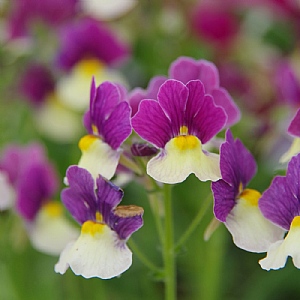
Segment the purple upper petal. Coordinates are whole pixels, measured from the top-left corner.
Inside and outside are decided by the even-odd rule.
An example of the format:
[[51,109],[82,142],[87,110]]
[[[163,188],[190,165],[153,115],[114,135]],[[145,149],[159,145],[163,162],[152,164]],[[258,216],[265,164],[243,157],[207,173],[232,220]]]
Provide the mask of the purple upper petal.
[[128,55],[128,50],[127,46],[123,44],[106,28],[99,22],[90,18],[86,18],[69,24],[62,31],[60,37],[60,48],[57,57],[57,63],[62,69],[69,70],[77,63],[81,60],[88,57],[93,57],[108,64],[111,64]]
[[213,137],[224,127],[226,120],[226,116],[223,109],[220,107],[215,106],[212,96],[203,94],[203,86],[200,80],[193,80],[188,82],[187,86],[189,90],[189,94],[186,112],[186,115],[189,119],[186,120],[189,129],[189,133],[198,137],[203,145],[207,142]]
[[91,174],[86,170],[82,168],[75,166],[70,166],[68,169],[66,174],[69,185],[69,187],[64,189],[61,193],[61,197],[62,201],[77,222],[81,224],[88,220],[95,220],[96,216],[97,208],[97,203],[96,196],[94,190],[94,181]]
[[32,221],[35,217],[37,213],[45,202],[49,201],[54,194],[58,187],[58,183],[55,171],[51,165],[44,162],[34,162],[30,165],[26,166],[21,175],[18,182],[17,189],[17,196],[16,207],[19,213],[27,220]]
[[295,136],[300,137],[300,109],[297,110],[299,111],[297,111],[295,116],[291,122],[289,126],[288,131],[290,134]]
[[288,165],[287,173],[286,177],[276,176],[273,180],[270,186],[263,194],[259,202],[259,207],[265,217],[274,223],[287,230],[289,230],[292,221],[294,217],[300,215],[300,154],[292,158]]
[[172,137],[179,135],[180,127],[184,125],[184,120],[187,100],[189,91],[185,85],[179,81],[175,80],[167,80],[160,88],[157,97],[160,105],[167,117],[171,120],[172,128]]
[[143,224],[143,222],[142,215],[138,215],[131,217],[120,217],[112,213],[111,220],[112,218],[113,230],[117,232],[118,235],[121,240],[126,240],[130,237],[132,233],[138,230]]
[[235,204],[235,201],[240,191],[240,183],[243,189],[246,187],[256,172],[256,163],[251,153],[244,146],[239,139],[234,140],[230,130],[227,130],[226,135],[226,142],[221,145],[220,154],[220,164],[222,179],[212,183],[212,189],[214,196],[214,211],[216,218],[223,222],[225,222],[227,216]]
[[163,148],[168,141],[172,138],[171,121],[169,120],[156,100],[143,100],[140,104],[138,113],[132,118],[132,124],[133,128],[144,140],[148,141],[154,145],[159,148]]
[[105,122],[103,126],[103,133],[104,141],[111,146],[112,149],[116,149],[120,147],[120,146],[127,138],[131,133],[132,130],[130,117],[131,115],[131,109],[128,102],[122,101],[124,102],[119,103],[109,117]]
[[111,212],[121,201],[124,193],[123,192],[120,188],[116,186],[112,183],[100,176],[99,176],[96,181],[97,185],[97,204],[99,212],[102,214],[105,224],[111,226],[112,221],[111,218]]

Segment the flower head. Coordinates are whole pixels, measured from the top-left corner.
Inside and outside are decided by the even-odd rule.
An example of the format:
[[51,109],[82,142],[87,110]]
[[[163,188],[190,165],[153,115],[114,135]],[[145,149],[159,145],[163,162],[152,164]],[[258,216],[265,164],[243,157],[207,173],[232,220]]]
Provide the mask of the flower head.
[[67,171],[67,177],[70,187],[63,190],[61,196],[63,202],[74,218],[81,226],[81,235],[76,241],[69,244],[61,254],[59,261],[55,267],[55,271],[62,274],[70,267],[76,275],[81,275],[86,278],[95,277],[99,277],[105,279],[111,278],[119,275],[129,268],[132,262],[132,254],[126,244],[131,234],[140,228],[143,223],[142,217],[143,209],[134,205],[126,206],[117,206],[120,202],[123,196],[123,191],[100,176],[96,179],[96,192],[94,188],[95,183],[90,173],[86,170],[72,165]]
[[212,189],[214,197],[214,213],[217,219],[225,224],[232,235],[235,243],[239,247],[248,251],[259,252],[267,251],[268,246],[282,236],[282,231],[278,229],[266,220],[263,217],[258,207],[258,202],[261,195],[258,191],[246,188],[248,184],[256,172],[256,164],[254,159],[250,152],[246,149],[239,139],[234,140],[229,129],[226,134],[226,141],[221,147],[220,158],[220,162],[222,178],[218,181],[212,183]]
[[158,100],[150,99],[145,99],[140,103],[139,110],[132,120],[132,124],[135,131],[145,140],[151,143],[162,151],[148,162],[147,171],[150,176],[159,181],[166,183],[176,183],[185,180],[189,174],[193,173],[201,180],[216,180],[220,178],[219,162],[219,157],[215,154],[202,151],[202,145],[206,143],[222,129],[226,121],[226,116],[222,108],[215,106],[212,96],[205,94],[204,86],[200,80],[192,80],[185,85],[181,82],[176,80],[167,80],[160,88],[157,97]]
[[300,224],[300,194],[299,190],[300,178],[300,153],[297,156],[293,157],[289,163],[286,176],[276,176],[273,180],[269,188],[263,193],[261,198],[259,201],[259,207],[265,217],[280,228],[288,232],[284,239],[280,239],[271,246],[268,251],[267,257],[260,261],[261,267],[266,270],[283,268],[288,256],[292,256],[294,265],[298,268],[300,268],[300,254],[299,250]]
[[131,123],[130,118],[131,110],[128,102],[122,100],[120,90],[117,86],[109,82],[104,82],[96,88],[94,79],[91,86],[90,101],[90,107],[84,117],[84,124],[89,134],[83,137],[79,143],[79,147],[82,151],[82,155],[78,165],[89,170],[95,179],[100,174],[109,179],[114,175],[122,150],[119,148],[131,133]]

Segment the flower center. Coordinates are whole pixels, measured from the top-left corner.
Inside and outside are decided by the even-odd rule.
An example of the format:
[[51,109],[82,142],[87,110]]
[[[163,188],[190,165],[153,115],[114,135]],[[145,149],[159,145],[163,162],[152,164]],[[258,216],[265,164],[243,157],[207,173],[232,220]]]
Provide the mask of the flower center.
[[97,235],[95,234],[99,234],[103,233],[103,231],[106,225],[102,223],[100,223],[93,221],[89,220],[85,222],[84,222],[81,228],[81,233],[84,234],[89,234],[93,236]]
[[81,73],[90,77],[91,76],[95,75],[98,72],[103,70],[105,65],[98,60],[96,59],[83,59],[76,65],[76,69]]
[[181,126],[180,129],[180,135],[174,138],[174,143],[177,149],[181,150],[181,151],[193,149],[199,147],[200,143],[199,139],[195,136],[191,135],[188,134],[188,127],[186,126]]
[[51,201],[45,204],[44,204],[43,208],[46,213],[51,217],[56,217],[61,216],[63,212],[63,208],[61,204],[59,202]]
[[291,224],[291,227],[300,227],[300,216],[295,216]]
[[94,135],[85,135],[85,136],[81,138],[78,144],[78,146],[81,151],[85,151],[88,150],[95,141],[96,139],[97,141],[98,137]]
[[252,189],[246,189],[242,191],[239,197],[247,201],[247,203],[253,206],[257,206],[258,204],[258,202],[261,196],[261,193],[256,190]]

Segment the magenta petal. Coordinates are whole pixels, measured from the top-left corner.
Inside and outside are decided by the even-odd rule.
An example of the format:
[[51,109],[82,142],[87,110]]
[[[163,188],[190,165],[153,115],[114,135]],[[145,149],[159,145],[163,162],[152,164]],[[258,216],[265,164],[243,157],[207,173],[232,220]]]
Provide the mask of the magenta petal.
[[124,193],[123,192],[120,188],[114,185],[114,184],[100,176],[99,176],[96,181],[97,187],[97,196],[98,210],[102,215],[105,223],[110,225],[110,222],[111,212],[121,201]]
[[199,90],[202,90],[203,88],[201,81],[197,80],[193,80],[188,82],[187,86],[189,90],[189,95],[187,107],[187,110],[189,110],[189,116],[194,114],[192,112],[196,111],[198,108],[198,112],[194,116],[193,120],[188,120],[191,124],[189,128],[190,134],[197,136],[204,145],[207,142],[219,132],[224,126],[226,122],[226,116],[224,111],[221,107],[217,107],[214,103],[212,96],[206,95],[203,97],[199,97]]
[[156,100],[143,100],[140,104],[138,113],[132,118],[132,125],[137,134],[147,141],[159,148],[164,148],[165,144],[172,138],[171,123]]
[[97,208],[96,201],[96,197],[94,191],[94,181],[90,173],[86,170],[82,168],[75,166],[70,166],[68,169],[66,174],[69,185],[69,187],[64,189],[61,193],[61,197],[62,201],[77,222],[81,224],[88,220],[95,220]]
[[299,137],[300,137],[300,109],[297,110],[299,111],[297,111],[295,116],[291,122],[288,128],[288,132],[292,135]]
[[222,88],[217,88],[219,89],[214,89],[211,93],[217,106],[221,106],[224,109],[227,116],[227,120],[226,125],[228,127],[234,124],[239,121],[240,117],[240,113],[239,108],[238,108],[229,94],[226,90]]
[[172,132],[173,136],[179,135],[180,131],[180,127],[184,125],[184,118],[188,96],[188,90],[186,86],[182,82],[175,80],[167,80],[160,88],[157,96],[159,104],[165,113],[171,121],[172,127]]
[[103,125],[102,132],[105,142],[110,145],[112,149],[116,150],[127,138],[131,133],[132,129],[130,121],[131,109],[128,102],[123,101],[117,105],[109,117]]
[[55,171],[51,165],[46,163],[33,162],[33,164],[26,166],[26,169],[22,171],[22,176],[20,176],[17,187],[17,200],[16,206],[19,213],[26,219],[30,221],[33,221],[37,213],[40,209],[43,204],[50,200],[50,197],[52,197],[58,187],[58,183]]

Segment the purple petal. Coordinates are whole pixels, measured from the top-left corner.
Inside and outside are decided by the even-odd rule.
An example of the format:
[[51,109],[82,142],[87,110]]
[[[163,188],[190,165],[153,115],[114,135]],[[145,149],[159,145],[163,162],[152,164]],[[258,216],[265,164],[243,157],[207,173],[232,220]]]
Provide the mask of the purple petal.
[[132,118],[132,125],[137,134],[141,136],[145,140],[151,143],[159,148],[163,148],[168,141],[172,138],[171,123],[156,100],[143,100],[140,104],[138,113]]
[[94,190],[94,181],[90,173],[86,170],[82,168],[75,166],[70,166],[68,169],[66,174],[69,185],[69,187],[64,189],[61,193],[61,197],[62,201],[77,222],[81,224],[88,220],[95,220],[97,208],[97,203],[96,196]]
[[78,62],[82,59],[89,57],[96,58],[108,64],[111,64],[128,55],[128,50],[127,46],[123,44],[106,28],[99,21],[89,18],[85,18],[76,22],[70,23],[61,31],[60,38],[60,49],[56,60],[58,64],[62,69],[69,70]]
[[123,101],[117,105],[109,117],[103,125],[102,132],[105,142],[111,146],[111,148],[115,150],[119,148],[120,146],[127,138],[131,133],[132,130],[130,117],[131,115],[131,109],[128,102]]
[[[187,105],[189,111],[189,115],[194,115],[193,119],[187,121],[191,124],[189,130],[191,130],[190,134],[197,136],[204,145],[207,142],[213,137],[224,127],[226,120],[226,116],[224,111],[221,107],[217,107],[214,103],[212,96],[206,94],[203,98],[198,96],[203,94],[198,91],[203,89],[201,81],[197,80],[193,80],[188,82],[187,86],[189,90],[188,104]],[[198,113],[190,113],[196,111],[198,106]]]
[[217,88],[219,89],[214,89],[211,93],[217,106],[221,106],[224,110],[227,116],[227,120],[226,125],[227,127],[231,126],[239,121],[240,117],[240,111],[229,94],[226,90],[222,88]]
[[222,179],[228,183],[236,188],[236,191],[238,191],[240,183],[242,183],[244,189],[248,184],[251,179],[252,179],[256,172],[256,163],[252,155],[242,143],[239,139],[234,140],[230,130],[227,130],[226,135],[226,142],[221,145],[220,154],[220,164]]
[[114,184],[100,176],[99,176],[96,181],[97,185],[97,195],[98,209],[101,214],[102,214],[105,224],[111,225],[111,211],[120,203],[124,193],[123,192],[120,188],[114,185]]
[[186,86],[179,81],[175,80],[167,80],[160,88],[157,96],[159,104],[165,113],[171,121],[172,127],[172,133],[174,137],[180,134],[180,127],[184,125],[184,116],[186,108],[186,105],[188,97],[188,90]]
[[125,240],[129,239],[129,238],[133,232],[137,231],[143,224],[143,222],[142,215],[138,215],[131,217],[120,217],[116,215],[112,214],[113,225],[113,229],[118,235],[121,240]]
[[[107,119],[113,110],[115,106],[119,103],[120,99],[120,95],[117,87],[113,84],[109,82],[104,82],[100,84],[96,90],[96,96],[94,93],[94,98],[91,98],[90,105],[90,121],[98,128],[99,134],[103,134],[103,127],[102,129],[103,124]],[[93,90],[93,85],[92,88]]]
[[235,186],[232,186],[227,183],[224,180],[220,180],[216,182],[212,182],[211,187],[213,193],[214,201],[214,212],[215,216],[219,221],[224,222],[226,221],[227,216],[233,208],[235,205],[235,201],[237,192]]
[[296,214],[299,215],[300,211],[299,204],[299,199],[295,198],[287,186],[285,177],[276,176],[273,180],[270,186],[262,195],[259,201],[259,207],[264,217],[268,219],[272,222],[285,229],[285,230],[289,230],[291,222]]
[[214,89],[219,87],[219,76],[218,71],[215,65],[209,61],[203,60],[198,61],[194,59],[187,57],[180,57],[172,63],[169,70],[169,74],[170,78],[173,78],[181,81],[186,84],[191,80],[197,80],[197,79],[201,80],[205,87],[206,93],[210,93]]
[[152,156],[157,154],[159,150],[156,148],[148,145],[144,143],[133,143],[131,147],[131,152],[133,156],[142,156],[140,157],[147,156]]
[[42,163],[38,163],[34,162],[32,165],[28,165],[25,170],[23,170],[21,178],[19,180],[17,187],[17,201],[16,206],[19,213],[26,219],[30,221],[34,220],[37,213],[40,209],[43,204],[50,200],[50,199],[54,194],[58,187],[58,183],[57,179],[56,174],[53,168],[50,164]]
[[288,128],[288,132],[292,135],[299,137],[300,137],[300,109],[297,110],[299,111],[297,111],[295,116],[291,122]]

